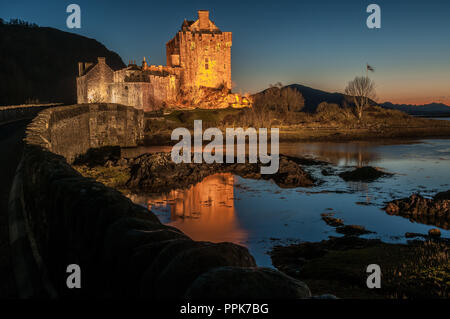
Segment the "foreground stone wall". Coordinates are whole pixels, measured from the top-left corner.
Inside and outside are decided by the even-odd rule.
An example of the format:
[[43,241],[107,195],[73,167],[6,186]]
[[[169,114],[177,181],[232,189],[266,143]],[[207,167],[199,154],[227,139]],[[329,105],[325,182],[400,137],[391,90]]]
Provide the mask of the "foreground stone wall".
[[[157,299],[192,298],[303,298],[311,295],[305,284],[275,270],[257,267],[254,259],[244,247],[230,243],[214,243],[194,241],[179,230],[162,224],[154,214],[143,207],[133,203],[119,192],[93,180],[83,177],[68,164],[67,160],[88,146],[121,143],[121,137],[130,120],[128,111],[117,105],[79,105],[71,107],[59,108],[42,112],[28,128],[23,157],[17,171],[10,196],[9,209],[10,237],[17,287],[22,298],[144,298]],[[81,289],[68,289],[66,283],[68,275],[66,266],[77,263],[81,269]],[[104,121],[114,118],[116,125],[107,126]],[[104,133],[88,131],[95,127]]]
[[34,105],[24,105],[4,106],[0,106],[0,125],[19,120],[26,119],[31,119],[35,117],[39,112],[47,108],[52,107],[59,105],[60,104],[38,104]]

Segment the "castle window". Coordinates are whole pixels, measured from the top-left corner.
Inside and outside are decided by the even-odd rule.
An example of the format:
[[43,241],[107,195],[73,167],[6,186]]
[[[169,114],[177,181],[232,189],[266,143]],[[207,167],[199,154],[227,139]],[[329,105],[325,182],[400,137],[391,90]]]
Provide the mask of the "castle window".
[[209,68],[209,63],[208,65],[209,59],[207,58],[205,58],[205,69],[208,70]]

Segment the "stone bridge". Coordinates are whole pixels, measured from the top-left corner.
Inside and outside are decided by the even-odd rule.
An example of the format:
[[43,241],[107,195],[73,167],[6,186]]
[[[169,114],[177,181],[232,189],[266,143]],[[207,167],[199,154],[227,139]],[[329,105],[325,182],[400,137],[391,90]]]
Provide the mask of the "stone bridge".
[[[157,217],[145,208],[133,203],[119,192],[93,180],[82,176],[69,165],[77,156],[83,154],[90,148],[110,145],[135,146],[142,140],[144,115],[142,111],[116,104],[82,104],[78,105],[53,107],[41,111],[27,127],[23,145],[23,152],[11,186],[8,208],[10,258],[9,263],[14,274],[17,296],[24,298],[146,298],[150,299],[211,298],[303,298],[311,296],[305,284],[272,269],[258,267],[246,248],[232,243],[214,243],[194,241],[178,229],[161,224]],[[69,289],[66,284],[69,264],[78,264],[81,269],[81,289]]]

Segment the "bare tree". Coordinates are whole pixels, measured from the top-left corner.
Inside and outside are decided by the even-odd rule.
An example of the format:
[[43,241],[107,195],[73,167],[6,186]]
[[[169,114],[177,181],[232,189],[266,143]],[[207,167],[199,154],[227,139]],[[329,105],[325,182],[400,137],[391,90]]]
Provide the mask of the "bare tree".
[[369,105],[369,99],[374,99],[376,95],[375,92],[375,83],[367,76],[365,77],[355,77],[354,80],[350,81],[345,89],[345,94],[352,96],[355,106],[358,119],[361,119],[363,114],[364,109]]

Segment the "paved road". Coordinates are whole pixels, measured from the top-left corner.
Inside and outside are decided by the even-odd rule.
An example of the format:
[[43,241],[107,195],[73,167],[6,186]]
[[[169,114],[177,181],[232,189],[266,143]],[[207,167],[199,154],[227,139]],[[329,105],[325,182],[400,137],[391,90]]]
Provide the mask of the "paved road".
[[8,218],[7,211],[9,192],[16,169],[21,157],[23,146],[22,140],[24,136],[26,126],[31,120],[23,120],[3,125],[0,125],[0,299],[17,297],[16,290],[10,260],[10,253],[8,227]]

